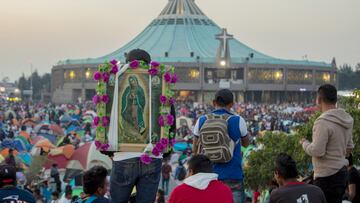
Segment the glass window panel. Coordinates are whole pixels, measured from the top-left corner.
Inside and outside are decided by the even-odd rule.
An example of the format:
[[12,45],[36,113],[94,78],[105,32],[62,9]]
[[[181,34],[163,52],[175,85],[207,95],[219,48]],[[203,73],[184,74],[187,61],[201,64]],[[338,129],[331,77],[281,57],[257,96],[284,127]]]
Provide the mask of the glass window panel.
[[311,70],[288,70],[287,75],[287,83],[290,84],[312,84],[313,79],[313,75]]
[[282,69],[276,69],[256,68],[250,68],[248,72],[248,77],[249,83],[262,84],[268,84],[272,83],[279,84],[283,83],[284,78],[284,74]]

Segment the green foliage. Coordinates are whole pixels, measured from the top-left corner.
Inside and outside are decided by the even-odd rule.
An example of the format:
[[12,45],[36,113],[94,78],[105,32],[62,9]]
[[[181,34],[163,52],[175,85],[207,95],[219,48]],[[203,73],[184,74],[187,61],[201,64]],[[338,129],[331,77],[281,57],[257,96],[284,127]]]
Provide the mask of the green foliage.
[[355,66],[355,71],[350,65],[346,64],[343,64],[345,65],[341,66],[338,72],[339,88],[341,90],[351,90],[356,88],[360,88],[360,63]]
[[32,81],[33,95],[33,99],[39,101],[41,98],[41,92],[43,91],[50,92],[51,90],[51,74],[47,73],[41,76],[40,76],[36,70],[32,73],[32,77],[25,77],[24,73],[18,80],[17,83],[16,81],[18,87],[21,91],[26,90],[30,90],[31,86],[31,79]]

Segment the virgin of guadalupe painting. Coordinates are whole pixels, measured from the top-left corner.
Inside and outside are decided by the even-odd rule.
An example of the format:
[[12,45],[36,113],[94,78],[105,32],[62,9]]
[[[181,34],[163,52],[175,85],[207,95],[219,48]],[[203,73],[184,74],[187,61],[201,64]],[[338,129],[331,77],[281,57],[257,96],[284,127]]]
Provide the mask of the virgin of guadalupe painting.
[[139,83],[137,76],[131,74],[128,78],[128,84],[122,96],[121,102],[122,104],[121,115],[123,119],[122,127],[128,124],[138,132],[142,135],[146,131],[146,127],[144,119],[144,115],[146,102],[145,93],[144,89]]
[[138,70],[137,73],[125,73],[118,78],[119,82],[119,102],[118,100],[119,108],[119,140],[118,138],[119,143],[146,144],[148,135],[149,115],[149,76],[146,72],[142,73]]
[[142,152],[151,143],[153,144],[158,142],[162,135],[163,128],[160,127],[158,123],[158,119],[160,115],[160,95],[164,94],[165,86],[162,76],[150,76],[147,70],[141,69],[124,69],[111,79],[106,91],[112,102],[109,102],[106,106],[107,114],[111,119],[109,127],[106,130],[107,138],[111,147],[109,151],[134,152]]

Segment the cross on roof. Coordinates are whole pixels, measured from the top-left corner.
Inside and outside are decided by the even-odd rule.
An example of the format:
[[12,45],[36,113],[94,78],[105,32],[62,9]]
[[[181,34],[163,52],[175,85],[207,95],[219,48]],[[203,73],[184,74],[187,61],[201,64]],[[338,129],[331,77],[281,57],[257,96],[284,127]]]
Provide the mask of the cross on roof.
[[222,49],[223,47],[222,53],[226,53],[228,41],[231,39],[233,39],[233,35],[231,35],[227,33],[227,29],[225,27],[224,29],[223,27],[222,32],[223,33],[216,35],[216,39],[220,40],[220,41],[222,45]]

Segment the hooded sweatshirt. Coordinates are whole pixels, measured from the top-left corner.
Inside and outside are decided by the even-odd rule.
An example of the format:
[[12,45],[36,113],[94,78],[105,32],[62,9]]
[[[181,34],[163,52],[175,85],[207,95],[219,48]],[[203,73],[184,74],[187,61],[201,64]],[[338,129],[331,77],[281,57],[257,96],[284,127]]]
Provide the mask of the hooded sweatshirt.
[[234,203],[231,190],[228,186],[217,180],[218,179],[218,175],[214,173],[199,173],[185,179],[183,184],[175,188],[170,197],[169,203],[225,203]]
[[353,149],[354,145],[352,139],[352,131],[354,122],[352,117],[342,109],[332,109],[325,112],[315,121],[313,129],[312,143],[306,141],[302,144],[305,151],[308,155],[312,156],[312,161],[314,169],[314,178],[327,177],[336,174],[339,170],[348,165],[348,161],[346,159],[347,149]]

